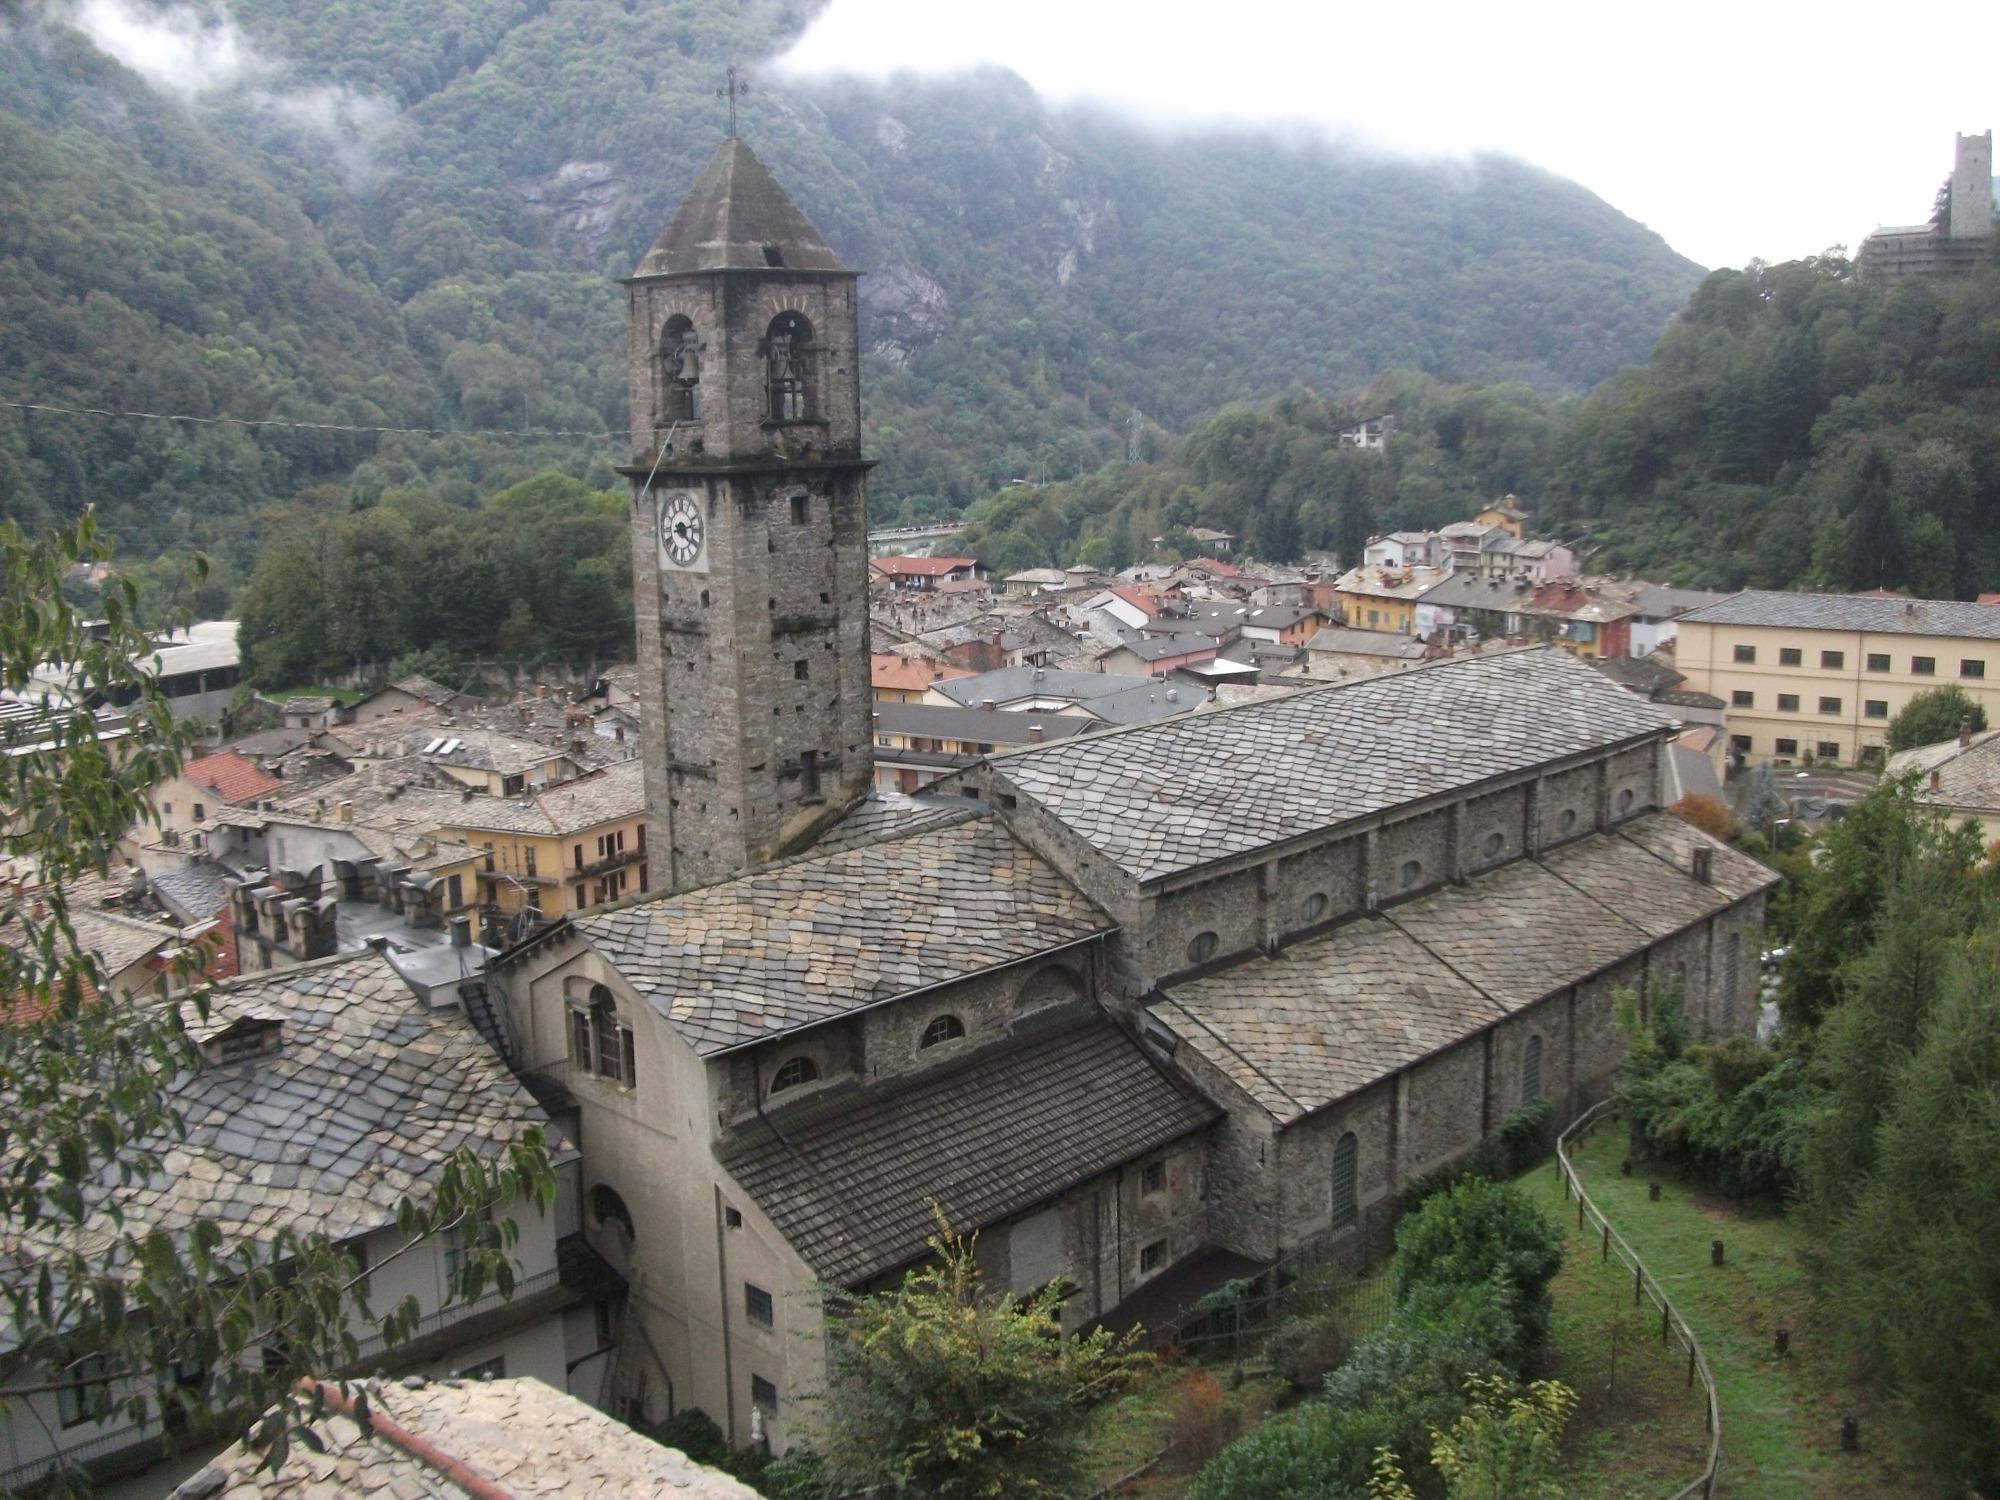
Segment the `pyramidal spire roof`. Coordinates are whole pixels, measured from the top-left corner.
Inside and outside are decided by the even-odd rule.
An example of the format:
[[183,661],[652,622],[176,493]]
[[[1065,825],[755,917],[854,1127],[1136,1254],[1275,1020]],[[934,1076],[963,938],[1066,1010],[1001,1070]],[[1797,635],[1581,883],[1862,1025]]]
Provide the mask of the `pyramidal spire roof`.
[[661,234],[634,272],[635,278],[727,269],[763,270],[774,267],[834,272],[845,271],[832,249],[740,138],[725,138]]

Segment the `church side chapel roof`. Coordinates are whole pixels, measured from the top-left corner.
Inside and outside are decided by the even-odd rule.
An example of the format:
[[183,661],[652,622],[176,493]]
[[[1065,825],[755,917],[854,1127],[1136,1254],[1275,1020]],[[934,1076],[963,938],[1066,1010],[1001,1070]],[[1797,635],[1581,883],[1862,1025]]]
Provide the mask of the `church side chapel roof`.
[[[1657,813],[1476,877],[1463,888],[1445,888],[1260,958],[1161,992],[1149,1009],[1280,1122],[1293,1121],[1461,1041],[1465,1037],[1777,882],[1778,875],[1667,813]],[[1713,882],[1699,883],[1689,872],[1695,847],[1710,849]]]
[[700,1055],[710,1055],[844,1015],[908,992],[963,978],[1106,932],[1116,925],[1056,872],[991,819],[979,819],[780,864],[727,882],[578,917],[577,929]]
[[724,140],[633,274],[635,278],[729,269],[768,271],[773,268],[841,272],[845,269],[832,249],[741,139],[732,136]]
[[1000,779],[1035,800],[1136,880],[1146,882],[1572,755],[1660,734],[1678,722],[1559,649],[1545,648],[1456,661],[1299,693],[1281,699],[1005,754],[991,763]]
[[[95,1207],[117,1199],[128,1232],[184,1232],[197,1215],[217,1216],[234,1232],[256,1240],[288,1227],[323,1231],[336,1239],[390,1227],[402,1196],[422,1198],[445,1157],[462,1146],[493,1160],[547,1118],[469,1021],[456,1012],[429,1012],[381,954],[364,951],[222,985],[214,992],[210,1018],[189,1028],[196,1041],[218,1037],[240,1021],[281,1024],[275,1048],[225,1062],[209,1062],[177,1078],[170,1089],[186,1135],[143,1143],[161,1159],[162,1172],[151,1180],[120,1186],[114,1169],[89,1193]],[[86,1242],[107,1243],[115,1231],[107,1218],[92,1217],[81,1231]]]
[[856,1102],[851,1096],[815,1124],[784,1122],[783,1134],[760,1122],[742,1145],[723,1151],[722,1162],[819,1276],[849,1286],[919,1258],[935,1226],[930,1205],[934,1200],[957,1231],[972,1231],[1024,1212],[1077,1185],[1206,1126],[1221,1112],[1154,1066],[1129,1037],[1108,1021],[1093,1020],[998,1054],[979,1054],[957,1067],[929,1069],[899,1087]]

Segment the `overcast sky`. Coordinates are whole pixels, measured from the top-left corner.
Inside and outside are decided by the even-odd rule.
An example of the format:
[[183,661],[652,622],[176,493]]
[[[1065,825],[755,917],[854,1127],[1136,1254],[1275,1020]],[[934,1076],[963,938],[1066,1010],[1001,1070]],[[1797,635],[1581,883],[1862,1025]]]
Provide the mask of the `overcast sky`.
[[1348,5],[1326,0],[833,0],[785,65],[879,77],[903,69],[942,74],[985,60],[1017,71],[1051,101],[1097,100],[1167,129],[1199,129],[1206,121],[1313,121],[1382,150],[1422,154],[1501,149],[1577,180],[1708,267],[1795,258],[1841,242],[1852,248],[1877,224],[1922,221],[1952,161],[1954,131],[1974,133],[2000,125],[2000,5],[1991,0],[1877,6],[1701,0],[1635,5],[1618,0]]

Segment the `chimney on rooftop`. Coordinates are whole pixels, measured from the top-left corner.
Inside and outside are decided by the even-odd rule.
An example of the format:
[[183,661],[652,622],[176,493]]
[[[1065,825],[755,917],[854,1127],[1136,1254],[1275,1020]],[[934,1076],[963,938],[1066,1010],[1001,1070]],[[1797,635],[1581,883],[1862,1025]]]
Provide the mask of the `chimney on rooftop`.
[[1704,884],[1712,884],[1712,850],[1707,847],[1697,847],[1692,854],[1692,874],[1694,879]]
[[351,800],[342,799],[337,806],[338,821],[343,824],[348,824],[352,822],[353,810]]
[[1941,772],[1936,769],[1932,769],[1929,774],[1929,791],[1936,792],[1940,790]]
[[548,688],[546,684],[537,684],[534,696],[538,699],[546,699],[548,695]]
[[995,700],[989,698],[987,699],[982,699],[980,706],[983,711],[994,711],[997,706]]
[[450,924],[450,936],[451,946],[458,948],[470,947],[471,937],[471,921],[468,916],[460,915],[452,918]]
[[1043,725],[1037,723],[1028,725],[1028,739],[1030,743],[1041,743],[1044,737]]
[[1961,718],[1958,735],[1958,743],[1961,749],[1969,746],[1973,731],[1973,720],[1969,714]]

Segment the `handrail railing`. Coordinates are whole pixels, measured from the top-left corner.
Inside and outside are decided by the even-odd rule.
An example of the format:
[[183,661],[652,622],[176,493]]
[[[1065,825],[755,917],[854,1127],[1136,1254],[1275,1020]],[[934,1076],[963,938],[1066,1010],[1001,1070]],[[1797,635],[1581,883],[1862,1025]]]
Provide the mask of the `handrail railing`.
[[1712,1371],[1693,1330],[1634,1250],[1589,1197],[1569,1156],[1570,1147],[1597,1125],[1616,1117],[1615,1100],[1604,1100],[1583,1113],[1560,1134],[1555,1148],[1566,1195],[1576,1198],[1579,1231],[1588,1223],[1600,1228],[1602,1258],[1608,1260],[1615,1251],[1622,1264],[1632,1270],[1634,1304],[1647,1300],[1661,1310],[1661,1339],[1677,1338],[1689,1355],[1688,1382],[1691,1387],[1698,1378],[1705,1394],[1705,1418],[1710,1440],[1705,1468],[1695,1479],[1675,1492],[1669,1500],[1689,1500],[1696,1495],[1712,1500],[1721,1463],[1722,1447],[1719,1403]]

